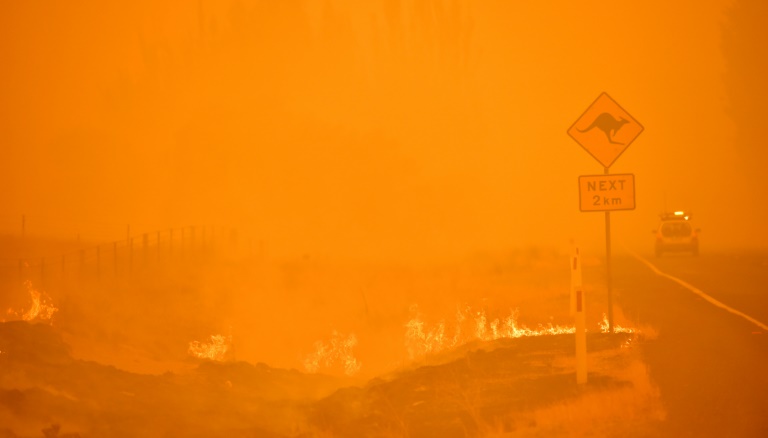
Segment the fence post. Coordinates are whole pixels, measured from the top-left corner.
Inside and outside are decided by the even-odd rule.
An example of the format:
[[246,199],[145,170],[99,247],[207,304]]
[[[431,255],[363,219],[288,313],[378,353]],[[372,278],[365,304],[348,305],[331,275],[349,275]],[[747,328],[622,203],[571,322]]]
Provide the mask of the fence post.
[[97,279],[101,280],[100,279],[100,248],[98,245],[96,248],[96,269]]

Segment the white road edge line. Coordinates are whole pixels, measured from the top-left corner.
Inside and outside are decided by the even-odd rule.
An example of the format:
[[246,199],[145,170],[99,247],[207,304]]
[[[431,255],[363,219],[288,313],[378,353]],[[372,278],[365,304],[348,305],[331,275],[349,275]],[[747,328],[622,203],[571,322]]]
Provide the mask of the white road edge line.
[[765,324],[745,314],[722,303],[708,295],[702,291],[682,280],[661,271],[654,265],[644,258],[637,254],[627,248],[625,248],[631,255],[646,265],[659,276],[665,277],[681,285],[710,303],[729,312],[739,316],[756,325],[762,329],[768,332],[768,325]]

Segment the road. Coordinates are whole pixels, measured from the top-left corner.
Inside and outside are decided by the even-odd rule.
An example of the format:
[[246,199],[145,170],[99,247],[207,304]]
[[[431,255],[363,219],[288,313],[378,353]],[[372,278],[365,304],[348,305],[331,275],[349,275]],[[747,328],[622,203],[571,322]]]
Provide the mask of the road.
[[[644,254],[612,257],[612,274],[615,302],[631,320],[636,318],[658,330],[658,338],[641,343],[640,347],[652,380],[658,385],[667,414],[667,420],[657,426],[654,436],[728,437],[768,437],[768,325],[768,253],[721,253],[698,256],[674,255],[657,258]],[[679,282],[699,290],[699,294]]]

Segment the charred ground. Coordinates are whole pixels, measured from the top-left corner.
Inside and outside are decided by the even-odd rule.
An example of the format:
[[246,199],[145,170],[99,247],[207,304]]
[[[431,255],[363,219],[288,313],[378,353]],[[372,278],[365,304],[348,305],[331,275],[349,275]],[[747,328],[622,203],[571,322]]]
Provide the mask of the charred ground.
[[[580,398],[587,394],[633,387],[634,382],[616,376],[608,369],[591,373],[589,388],[577,387],[573,368],[561,359],[570,355],[574,343],[569,335],[513,339],[467,345],[456,351],[428,358],[423,363],[363,382],[348,378],[306,373],[241,362],[198,362],[188,373],[136,374],[93,362],[74,359],[57,331],[48,325],[16,321],[0,323],[2,379],[1,402],[5,436],[39,436],[45,425],[61,425],[62,431],[83,436],[187,436],[191,437],[234,436],[486,436],[490,433],[535,432],[537,427],[534,411]],[[589,336],[590,352],[617,367],[626,366],[629,357],[622,348],[633,336],[629,334],[596,334]]]

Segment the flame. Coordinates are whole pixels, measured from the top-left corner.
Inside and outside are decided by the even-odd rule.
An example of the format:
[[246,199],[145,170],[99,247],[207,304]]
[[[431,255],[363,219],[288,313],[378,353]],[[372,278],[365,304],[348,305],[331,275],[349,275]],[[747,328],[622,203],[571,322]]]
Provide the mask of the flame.
[[45,292],[41,292],[34,288],[31,281],[27,280],[24,284],[30,295],[32,303],[29,309],[25,313],[23,310],[15,311],[12,309],[8,309],[7,314],[18,317],[25,321],[43,321],[52,322],[53,315],[59,310],[52,304],[52,300]]
[[345,374],[351,376],[360,371],[361,364],[355,357],[352,351],[357,344],[357,338],[353,333],[346,336],[342,335],[334,330],[329,342],[317,341],[315,344],[315,351],[304,360],[304,366],[307,371],[311,373],[316,373],[322,368],[330,368],[338,364],[343,366]]
[[224,361],[228,352],[231,350],[232,340],[232,335],[210,335],[210,342],[191,341],[189,344],[188,353],[190,355],[202,359],[206,359],[216,361]]
[[[603,313],[603,321],[599,324],[602,333],[609,333],[609,324],[608,319],[605,313]],[[636,331],[631,328],[625,328],[617,324],[614,324],[614,333],[633,333]]]
[[531,329],[525,326],[520,326],[518,322],[519,311],[515,309],[506,317],[502,319],[496,318],[490,321],[484,310],[474,311],[468,306],[458,307],[456,315],[456,321],[452,326],[453,336],[446,336],[446,323],[442,320],[432,326],[423,321],[416,305],[410,308],[414,316],[405,324],[406,330],[406,346],[411,360],[459,346],[473,340],[490,341],[500,339],[562,334],[575,333],[575,328],[550,324],[546,325],[539,325],[537,329]]

